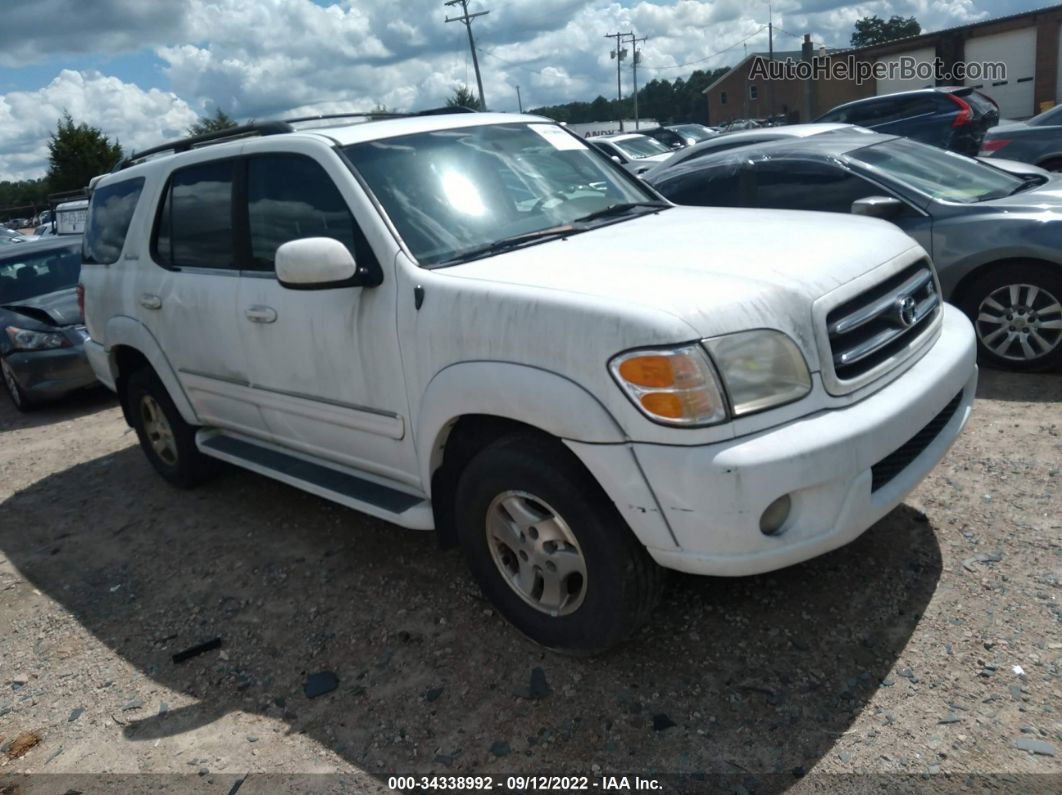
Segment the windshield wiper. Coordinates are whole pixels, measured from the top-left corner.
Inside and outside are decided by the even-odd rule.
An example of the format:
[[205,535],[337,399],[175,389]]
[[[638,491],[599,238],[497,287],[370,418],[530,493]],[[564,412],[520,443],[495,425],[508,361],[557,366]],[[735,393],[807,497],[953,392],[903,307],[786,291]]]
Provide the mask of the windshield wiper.
[[487,244],[460,252],[448,260],[438,263],[436,267],[451,265],[462,262],[466,262],[519,248],[523,246],[559,237],[563,237],[583,231],[569,223],[555,226],[502,238]]
[[656,210],[667,208],[669,204],[657,201],[658,202],[634,202],[618,203],[575,219],[572,223],[583,223],[603,218],[624,214],[633,210],[645,208],[650,208]]

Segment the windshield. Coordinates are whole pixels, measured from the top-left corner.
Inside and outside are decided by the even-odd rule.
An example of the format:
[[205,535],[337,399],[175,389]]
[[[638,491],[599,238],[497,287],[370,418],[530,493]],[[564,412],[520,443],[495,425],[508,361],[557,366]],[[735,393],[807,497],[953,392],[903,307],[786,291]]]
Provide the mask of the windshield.
[[1049,126],[1062,125],[1062,106],[1056,106],[1028,120],[1027,124],[1034,126]]
[[624,177],[614,165],[579,139],[554,124],[516,123],[473,126],[395,137],[347,146],[343,151],[387,213],[398,232],[421,265],[449,264],[467,253],[502,240],[563,226],[613,205],[659,201],[658,197]]
[[866,166],[937,200],[965,203],[974,203],[1010,195],[1028,185],[1024,180],[961,155],[905,139],[897,139],[863,148],[849,154],[848,159]]
[[694,124],[688,125],[681,125],[671,128],[683,136],[693,139],[698,142],[707,140],[713,136],[704,126]]
[[662,154],[670,154],[671,150],[661,142],[647,136],[620,140],[613,140],[612,143],[633,159],[642,159]]
[[12,304],[42,295],[77,286],[80,270],[80,244],[74,246],[29,254],[19,257],[9,256],[0,261],[0,305]]

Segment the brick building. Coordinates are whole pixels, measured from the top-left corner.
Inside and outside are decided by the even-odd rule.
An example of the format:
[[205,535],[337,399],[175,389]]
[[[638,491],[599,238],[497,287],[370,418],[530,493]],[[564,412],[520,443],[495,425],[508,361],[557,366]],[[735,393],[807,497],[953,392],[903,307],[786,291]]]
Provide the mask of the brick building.
[[[775,60],[798,60],[850,58],[858,62],[887,64],[908,56],[920,63],[933,63],[938,57],[946,71],[959,62],[1000,62],[1007,65],[1006,79],[986,81],[968,79],[962,82],[980,89],[999,103],[1003,118],[1027,118],[1062,101],[1062,59],[1058,56],[1062,39],[1062,5],[1053,5],[1042,9],[924,34],[874,46],[826,53],[815,49],[808,35],[801,51],[774,53]],[[954,83],[948,80],[888,79],[859,82],[855,79],[771,80],[755,77],[757,59],[767,61],[767,53],[753,53],[705,90],[710,125],[718,125],[738,119],[784,114],[790,122],[808,122],[841,103],[874,95]]]

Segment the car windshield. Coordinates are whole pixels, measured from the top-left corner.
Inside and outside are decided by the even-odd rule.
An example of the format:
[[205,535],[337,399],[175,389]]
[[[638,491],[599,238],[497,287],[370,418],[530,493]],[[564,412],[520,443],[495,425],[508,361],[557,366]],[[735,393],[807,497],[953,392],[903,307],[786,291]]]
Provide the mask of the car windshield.
[[0,305],[13,304],[42,295],[77,286],[81,265],[80,244],[36,252],[20,256],[6,256],[0,260]]
[[849,159],[870,168],[937,200],[964,203],[974,203],[1010,195],[1027,186],[1026,181],[961,155],[905,139],[897,139],[859,149],[847,155]]
[[1027,124],[1034,126],[1053,126],[1062,125],[1062,106],[1056,106],[1028,120]]
[[634,138],[619,140],[613,140],[612,143],[622,150],[625,154],[633,159],[642,159],[662,154],[670,154],[671,150],[661,142],[647,136],[641,136]]
[[709,139],[712,135],[706,128],[700,125],[691,124],[689,125],[679,125],[671,128],[681,135],[699,142]]
[[[452,264],[482,248],[517,238],[523,240],[546,239],[553,229],[564,228],[571,234],[584,230],[567,225],[610,207],[660,201],[657,196],[628,178],[603,156],[557,125],[542,123],[509,123],[471,126],[395,137],[346,146],[343,151],[384,209],[407,246],[422,266]],[[600,223],[621,221],[621,214]]]

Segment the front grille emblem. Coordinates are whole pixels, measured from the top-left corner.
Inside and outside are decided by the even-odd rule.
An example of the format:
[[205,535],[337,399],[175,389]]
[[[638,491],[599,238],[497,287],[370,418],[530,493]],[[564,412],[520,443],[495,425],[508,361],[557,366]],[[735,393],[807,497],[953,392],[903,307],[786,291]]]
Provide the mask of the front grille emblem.
[[909,328],[914,325],[916,317],[917,301],[909,295],[898,298],[896,302],[896,316],[901,326],[905,328]]

